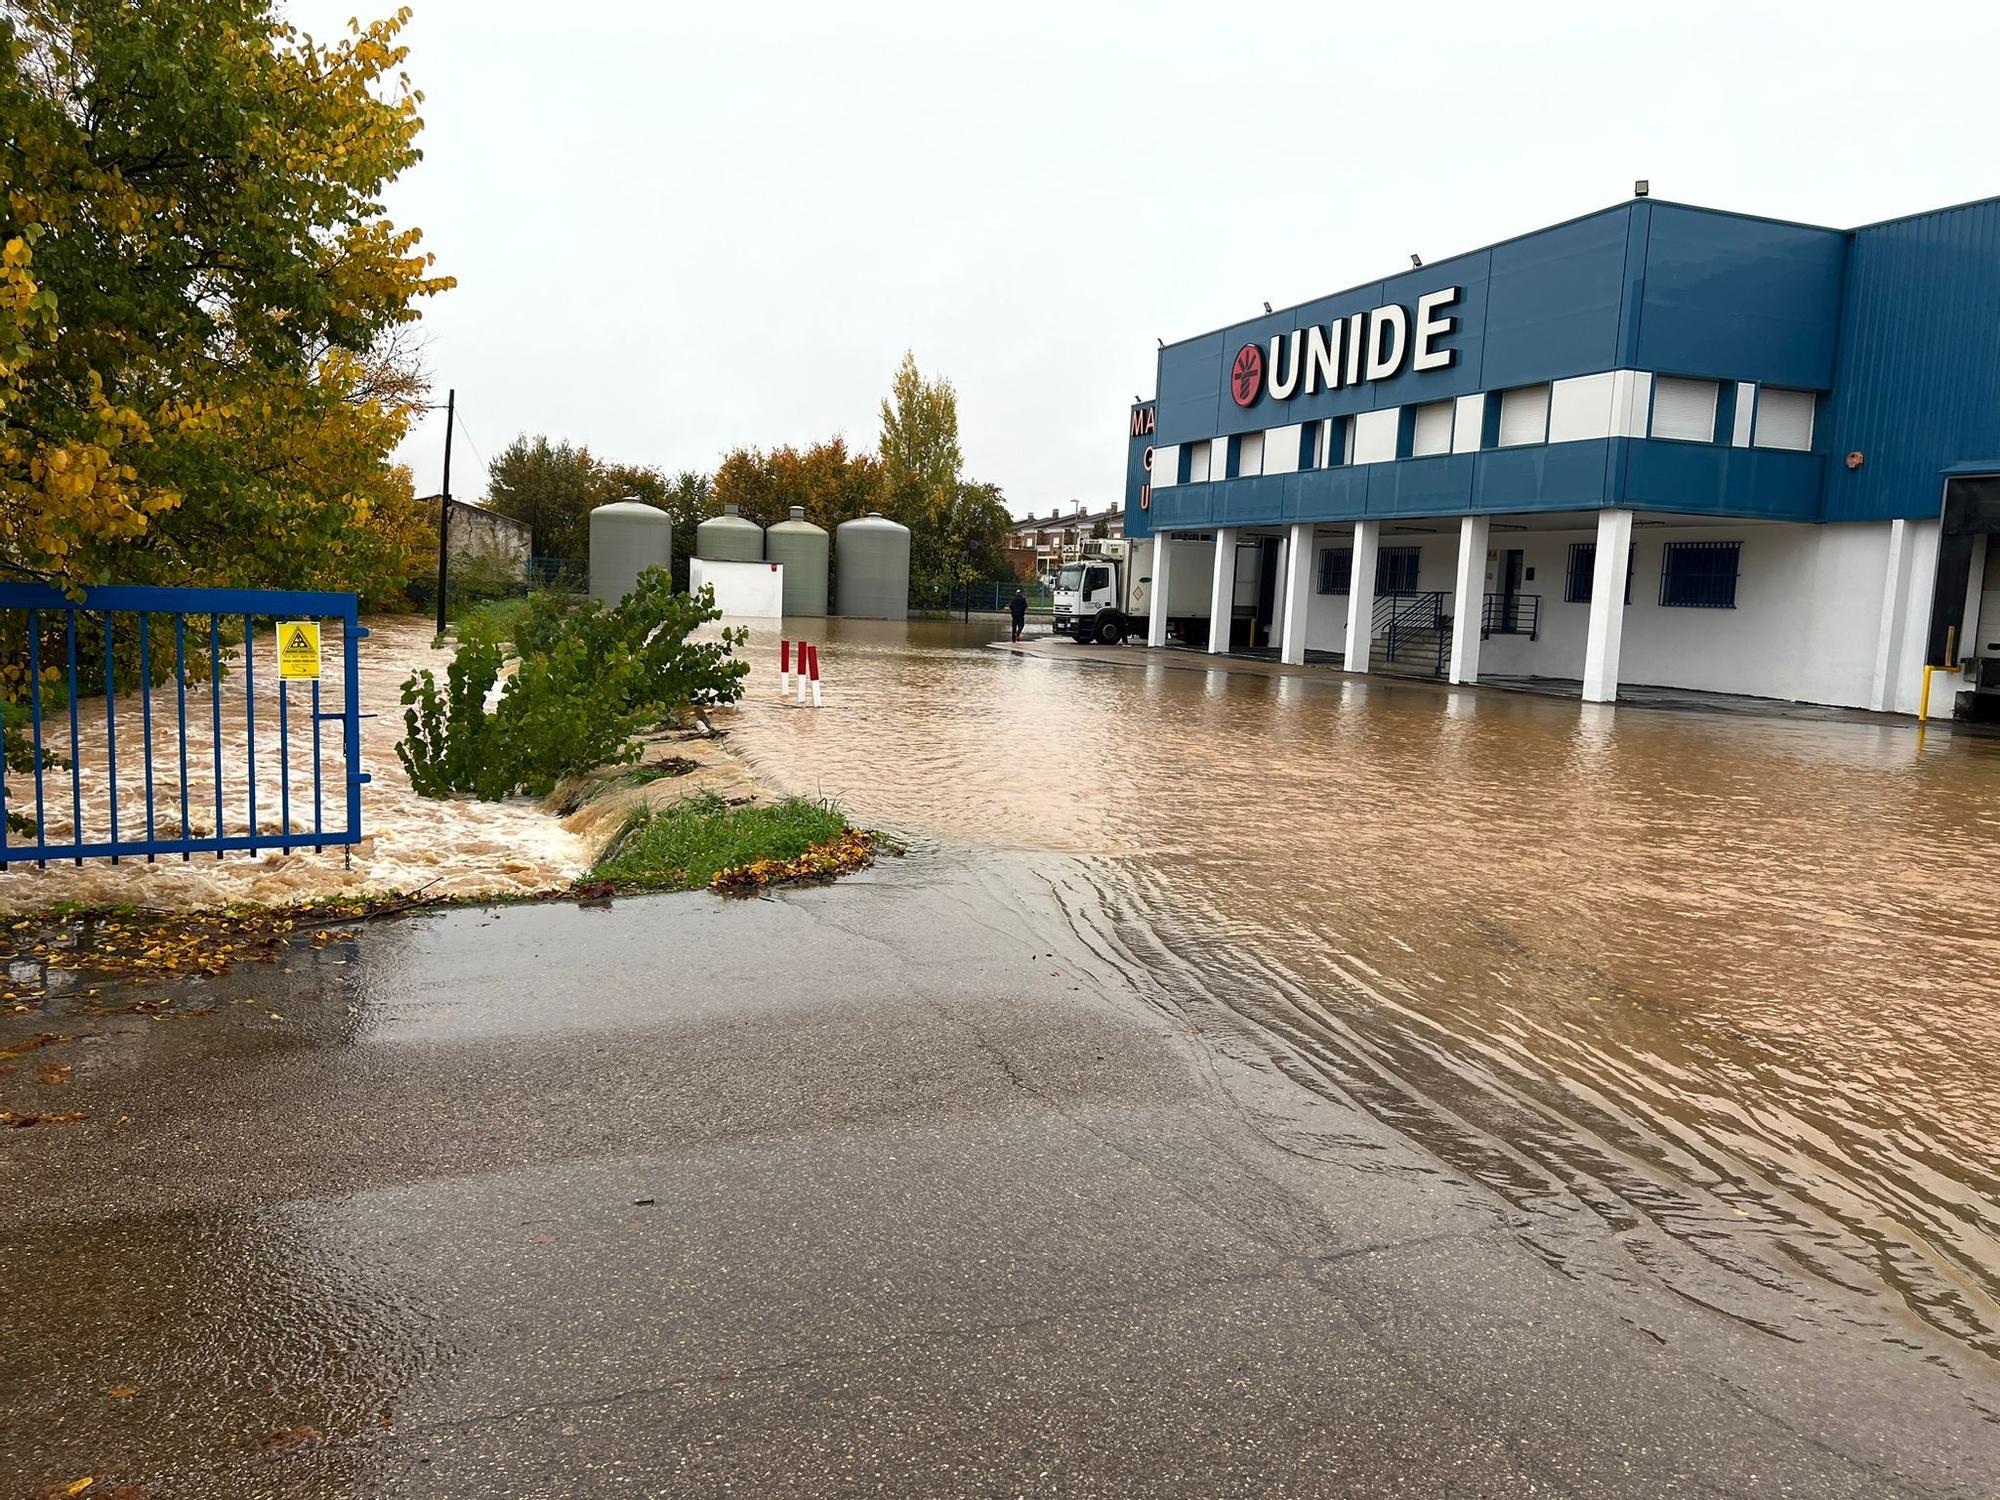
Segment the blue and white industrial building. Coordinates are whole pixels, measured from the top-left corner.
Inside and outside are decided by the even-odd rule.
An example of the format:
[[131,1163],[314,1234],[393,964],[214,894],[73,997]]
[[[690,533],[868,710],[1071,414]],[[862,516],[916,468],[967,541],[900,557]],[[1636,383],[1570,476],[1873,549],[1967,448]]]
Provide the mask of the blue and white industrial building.
[[1151,645],[1168,644],[1168,571],[1197,566],[1209,574],[1209,650],[1272,648],[1286,662],[1338,659],[1345,668],[1577,684],[1583,698],[1606,702],[1638,684],[1914,712],[1927,663],[1948,669],[1932,686],[1932,713],[1949,715],[1987,656],[2000,674],[2000,524],[2000,198],[1843,230],[1639,199],[1160,348],[1155,399],[1131,410],[1126,534],[1177,539],[1151,550]]

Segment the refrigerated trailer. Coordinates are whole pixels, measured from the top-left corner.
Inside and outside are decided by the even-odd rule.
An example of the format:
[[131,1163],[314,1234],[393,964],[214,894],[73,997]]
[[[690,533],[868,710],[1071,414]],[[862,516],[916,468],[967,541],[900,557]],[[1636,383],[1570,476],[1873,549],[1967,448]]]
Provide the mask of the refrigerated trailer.
[[[1081,642],[1117,644],[1130,634],[1145,637],[1152,606],[1155,538],[1135,540],[1097,539],[1085,542],[1081,559],[1062,565],[1053,589],[1053,630]],[[1168,573],[1166,612],[1168,638],[1200,646],[1207,642],[1214,545],[1212,534],[1177,536],[1166,544],[1175,548]]]

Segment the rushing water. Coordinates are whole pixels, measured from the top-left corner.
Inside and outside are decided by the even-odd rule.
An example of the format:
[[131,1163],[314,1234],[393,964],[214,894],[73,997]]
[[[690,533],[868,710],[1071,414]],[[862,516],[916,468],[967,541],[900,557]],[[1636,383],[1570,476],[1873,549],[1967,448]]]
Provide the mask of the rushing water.
[[[993,626],[827,623],[822,657],[827,705],[817,713],[777,701],[774,643],[759,637],[738,748],[785,790],[839,797],[859,820],[954,841],[1074,854],[1067,896],[1141,976],[1211,1016],[1210,1033],[1310,1092],[1366,1107],[1513,1206],[1523,1235],[1565,1271],[1659,1275],[1678,1291],[1775,1334],[1829,1320],[2000,1356],[2000,752],[2000,742],[1868,722],[1672,713],[1386,681],[1204,670],[1200,663],[1127,665],[995,648]],[[1291,1141],[1297,1149],[1338,1151],[1340,1141]]]
[[[372,777],[364,793],[363,839],[351,852],[339,846],[313,851],[313,755],[310,695],[299,690],[287,713],[288,740],[283,753],[270,636],[259,634],[255,699],[245,691],[239,657],[231,661],[216,704],[200,679],[187,692],[188,743],[183,761],[177,696],[171,685],[155,688],[150,706],[154,833],[171,838],[179,828],[183,786],[189,827],[200,837],[217,828],[217,766],[222,780],[220,827],[227,836],[251,830],[250,767],[255,766],[257,828],[270,835],[283,829],[281,767],[289,764],[290,827],[303,836],[292,852],[193,857],[14,865],[0,879],[0,913],[64,901],[188,908],[233,901],[284,902],[330,895],[423,889],[432,895],[522,893],[563,887],[589,864],[588,842],[527,801],[428,800],[415,794],[394,750],[404,731],[400,684],[417,667],[433,668],[441,683],[451,653],[434,648],[428,619],[406,616],[372,620],[359,654],[361,768]],[[44,819],[50,840],[68,839],[80,816],[86,840],[108,840],[112,824],[111,742],[115,737],[119,828],[125,839],[144,832],[147,818],[147,707],[135,689],[118,694],[113,735],[107,735],[103,697],[79,702],[78,755],[71,756],[66,714],[51,711],[46,727],[48,748],[74,768],[52,767],[44,774]],[[324,724],[319,747],[323,828],[342,830],[346,816],[340,723]],[[343,707],[339,624],[331,621],[323,644],[327,673],[320,706],[330,714]],[[14,771],[5,777],[8,807],[33,812],[33,777]]]

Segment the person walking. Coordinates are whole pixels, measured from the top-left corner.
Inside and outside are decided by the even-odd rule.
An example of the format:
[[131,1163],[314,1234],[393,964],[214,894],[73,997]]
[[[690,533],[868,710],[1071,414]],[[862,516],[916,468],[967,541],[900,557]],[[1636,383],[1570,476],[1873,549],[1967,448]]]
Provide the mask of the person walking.
[[1012,622],[1012,643],[1019,643],[1022,637],[1027,609],[1027,600],[1022,589],[1018,587],[1009,604],[1009,609]]

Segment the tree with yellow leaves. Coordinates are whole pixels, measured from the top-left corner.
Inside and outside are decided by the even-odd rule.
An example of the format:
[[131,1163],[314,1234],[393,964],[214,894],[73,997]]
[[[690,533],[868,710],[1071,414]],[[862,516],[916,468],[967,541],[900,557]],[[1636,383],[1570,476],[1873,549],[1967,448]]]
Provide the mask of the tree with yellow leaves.
[[136,581],[339,587],[381,583],[418,564],[427,527],[406,473],[388,462],[426,391],[409,335],[421,299],[447,288],[415,230],[390,223],[379,197],[418,158],[419,94],[403,71],[406,10],[320,43],[282,20],[269,0],[0,0],[0,568],[69,584]]

